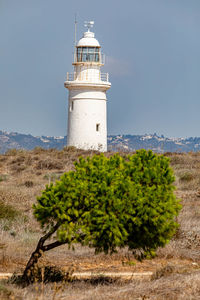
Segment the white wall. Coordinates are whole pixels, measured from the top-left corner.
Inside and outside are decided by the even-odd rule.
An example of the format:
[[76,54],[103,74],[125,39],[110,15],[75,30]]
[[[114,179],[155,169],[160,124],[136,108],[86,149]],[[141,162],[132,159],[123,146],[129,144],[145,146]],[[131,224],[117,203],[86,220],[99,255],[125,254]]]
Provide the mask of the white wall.
[[[69,94],[68,117],[68,133],[67,142],[68,146],[74,146],[78,148],[85,149],[91,149],[103,151],[107,151],[107,133],[106,100],[106,96],[105,92],[99,91],[94,92],[90,91],[83,91],[79,93],[78,91],[70,90]],[[99,125],[99,131],[95,130],[98,123]],[[73,102],[73,108],[72,105],[72,100]]]
[[100,78],[100,67],[94,64],[87,64],[85,65],[79,65],[75,67],[76,79],[81,81],[81,80],[85,81],[84,80],[92,82],[99,82]]

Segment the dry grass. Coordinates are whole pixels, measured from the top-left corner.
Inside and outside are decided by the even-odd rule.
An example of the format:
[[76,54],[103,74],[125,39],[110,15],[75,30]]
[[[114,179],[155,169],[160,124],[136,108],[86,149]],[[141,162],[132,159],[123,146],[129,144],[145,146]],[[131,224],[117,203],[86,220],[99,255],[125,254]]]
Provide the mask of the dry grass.
[[[4,297],[3,299],[24,299],[28,300],[43,299],[52,299],[89,300],[102,300],[106,299],[113,300],[142,300],[146,299],[157,300],[196,300],[200,299],[200,271],[191,273],[170,273],[150,281],[140,281],[128,282],[120,280],[113,280],[101,277],[90,280],[75,280],[72,282],[65,282],[50,284],[36,283],[23,289],[4,282],[0,286],[0,296],[1,294],[1,290]],[[12,294],[14,298],[11,298]]]
[[[45,299],[125,299],[200,299],[199,281],[200,253],[200,153],[189,153],[185,154],[167,153],[170,158],[176,177],[177,196],[182,200],[183,208],[178,218],[180,227],[175,237],[166,247],[158,250],[156,259],[141,262],[136,262],[132,254],[125,249],[110,257],[103,254],[95,255],[93,250],[86,247],[77,246],[75,252],[63,246],[49,252],[44,258],[44,262],[54,262],[65,270],[72,268],[77,271],[93,270],[104,271],[152,271],[156,274],[151,282],[106,282],[77,281],[59,285],[47,284],[44,289]],[[4,155],[0,155],[0,206],[3,202],[5,211],[10,212],[12,217],[2,217],[0,212],[0,272],[22,271],[41,234],[41,229],[32,216],[32,206],[37,196],[48,183],[57,181],[61,174],[73,168],[73,163],[81,155],[85,157],[92,155],[97,152],[78,150],[72,147],[67,147],[60,151],[52,149],[48,150],[37,148],[31,151],[10,150]],[[22,290],[16,286],[4,282],[0,284],[0,299],[42,299],[41,285],[37,284]],[[128,153],[120,153],[124,156]],[[108,157],[112,153],[107,153]]]

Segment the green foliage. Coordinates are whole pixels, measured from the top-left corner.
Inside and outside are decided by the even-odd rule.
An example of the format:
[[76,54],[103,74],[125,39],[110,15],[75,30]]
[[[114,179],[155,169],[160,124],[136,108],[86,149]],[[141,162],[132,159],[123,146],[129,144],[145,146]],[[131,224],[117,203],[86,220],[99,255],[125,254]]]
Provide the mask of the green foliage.
[[0,174],[0,182],[5,181],[6,181],[8,176],[5,174]]
[[131,260],[127,260],[129,261],[123,261],[122,264],[124,266],[136,266],[136,262]]
[[74,243],[80,243],[95,248],[96,252],[112,253],[119,247],[123,247],[127,246],[134,252],[139,250],[145,255],[154,255],[156,249],[161,246],[162,247],[171,239],[178,226],[174,219],[178,214],[181,207],[174,194],[174,187],[173,183],[175,179],[172,170],[169,166],[169,159],[161,155],[154,154],[152,151],[139,150],[135,154],[122,158],[118,153],[108,158],[103,155],[95,155],[91,158],[84,159],[80,157],[78,162],[75,163],[75,170],[62,175],[59,181],[54,184],[47,185],[41,196],[37,198],[37,203],[34,207],[34,214],[36,218],[41,224],[45,232],[51,230],[58,222],[60,225],[57,231],[57,237],[59,241],[63,242],[67,240],[69,247]]
[[0,200],[0,220],[3,219],[5,219],[9,221],[13,221],[18,215],[19,217],[19,212],[13,207],[10,205],[4,203],[4,202]]

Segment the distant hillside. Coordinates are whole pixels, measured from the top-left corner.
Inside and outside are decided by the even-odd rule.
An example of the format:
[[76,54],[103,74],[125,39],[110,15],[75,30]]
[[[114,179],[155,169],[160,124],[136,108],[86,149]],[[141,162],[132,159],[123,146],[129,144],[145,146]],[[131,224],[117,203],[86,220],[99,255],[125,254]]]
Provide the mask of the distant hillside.
[[45,136],[37,137],[30,135],[22,134],[14,132],[10,133],[4,131],[0,131],[0,153],[4,153],[9,149],[15,148],[16,149],[22,149],[31,150],[35,148],[36,147],[41,147],[46,149],[53,148],[62,149],[66,144],[66,137],[55,137]]
[[[129,151],[143,148],[146,149],[151,149],[157,152],[186,152],[193,151],[195,152],[200,151],[200,137],[191,137],[186,139],[182,138],[167,138],[163,136],[159,136],[156,134],[151,135],[112,135],[108,136],[108,150],[112,150],[116,151],[121,150]],[[54,148],[58,149],[62,149],[66,144],[67,137],[61,137],[45,136],[37,137],[30,135],[22,134],[14,132],[11,133],[3,131],[0,131],[0,153],[4,153],[8,150],[13,148],[18,149],[23,149],[30,150],[36,147],[41,147],[47,149]]]
[[184,139],[185,138],[167,138],[162,135],[163,136],[159,136],[156,134],[150,135],[144,134],[146,135],[126,135],[108,136],[108,143],[109,147],[114,149],[121,148],[124,150],[135,150],[143,148],[144,149],[151,149],[156,152],[187,152],[191,151],[195,152],[200,151],[200,137],[196,137],[194,138],[192,137]]

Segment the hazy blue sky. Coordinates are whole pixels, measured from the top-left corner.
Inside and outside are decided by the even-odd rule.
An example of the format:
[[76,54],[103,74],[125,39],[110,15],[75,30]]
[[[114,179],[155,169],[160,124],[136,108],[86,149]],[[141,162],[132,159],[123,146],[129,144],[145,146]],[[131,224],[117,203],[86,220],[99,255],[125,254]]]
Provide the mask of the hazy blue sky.
[[83,24],[85,20],[95,20],[94,32],[102,47],[102,51],[106,54],[108,60],[103,70],[109,72],[112,86],[108,94],[108,134],[133,134],[156,133],[174,137],[200,136],[200,0],[125,0],[121,1],[113,0],[78,0],[74,1],[62,0],[0,0],[0,130],[14,131],[36,135],[65,135],[67,124],[67,104],[68,92],[63,86],[67,71],[72,71],[72,58],[74,34],[74,16],[77,12],[78,26],[78,37],[80,38],[85,30]]

